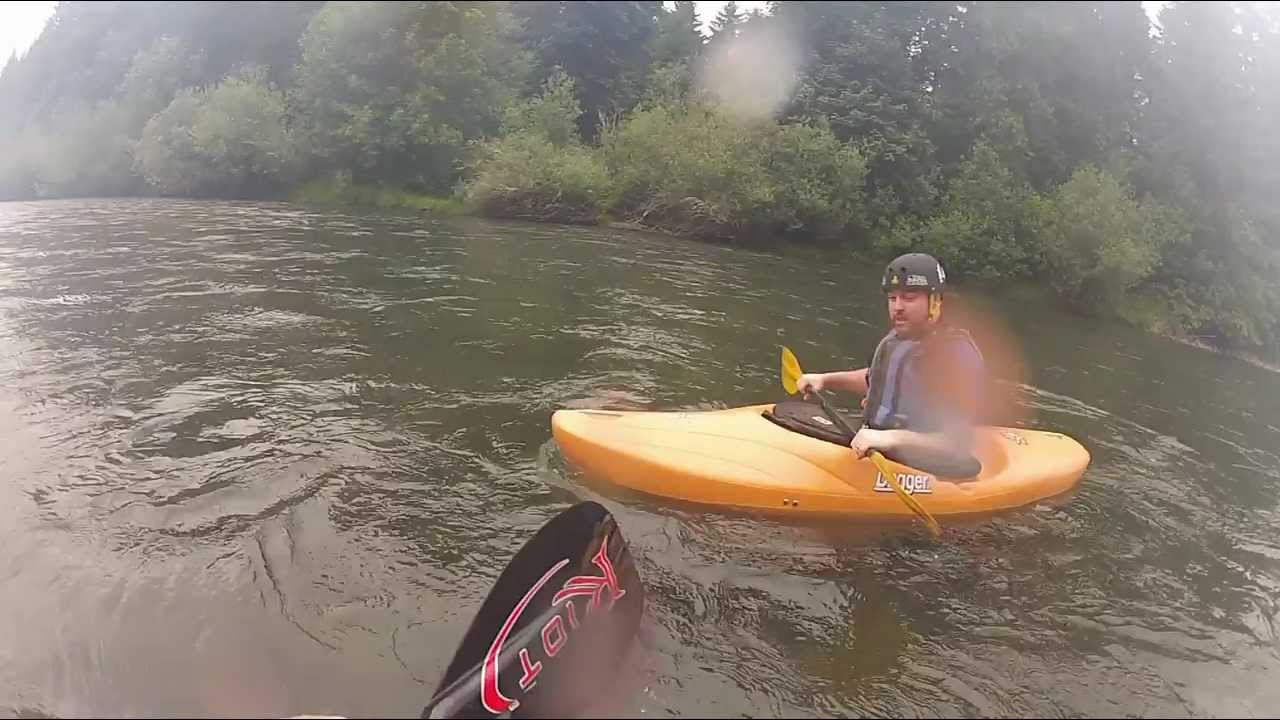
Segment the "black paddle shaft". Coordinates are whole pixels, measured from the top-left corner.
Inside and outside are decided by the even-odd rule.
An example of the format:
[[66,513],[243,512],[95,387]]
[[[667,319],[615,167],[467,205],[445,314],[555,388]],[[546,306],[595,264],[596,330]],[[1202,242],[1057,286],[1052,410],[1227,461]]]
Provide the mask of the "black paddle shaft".
[[[966,453],[949,453],[921,448],[907,448],[902,450],[882,453],[888,458],[900,464],[944,477],[961,478],[975,477],[981,470],[981,463],[974,457]],[[857,435],[855,431],[840,414],[834,411],[820,391],[814,391],[823,411],[840,429],[851,437]]]

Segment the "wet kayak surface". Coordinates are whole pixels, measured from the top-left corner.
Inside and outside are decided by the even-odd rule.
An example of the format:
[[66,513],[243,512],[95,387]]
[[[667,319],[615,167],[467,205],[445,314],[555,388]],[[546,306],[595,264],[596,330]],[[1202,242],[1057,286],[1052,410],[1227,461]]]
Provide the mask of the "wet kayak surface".
[[476,610],[508,559],[544,522],[576,499],[598,499],[616,516],[647,584],[647,612],[615,715],[754,716],[1270,715],[1280,704],[1280,540],[1275,536],[1280,469],[1280,376],[1238,361],[1024,302],[1004,304],[1032,371],[1018,395],[1028,427],[1067,433],[1088,447],[1093,462],[1070,497],[981,518],[946,523],[943,542],[931,542],[919,526],[795,520],[688,506],[613,489],[577,476],[551,439],[550,414],[559,407],[653,410],[724,408],[779,400],[778,345],[789,344],[812,370],[861,365],[883,330],[873,268],[844,251],[794,248],[771,254],[622,231],[315,209],[271,203],[96,200],[0,204],[0,698],[0,714],[229,716],[310,713],[417,716]]

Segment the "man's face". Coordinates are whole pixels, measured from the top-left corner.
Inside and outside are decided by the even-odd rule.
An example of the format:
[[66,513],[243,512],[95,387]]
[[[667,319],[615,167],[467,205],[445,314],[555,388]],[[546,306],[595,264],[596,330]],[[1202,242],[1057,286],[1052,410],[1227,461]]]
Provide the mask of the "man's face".
[[921,334],[927,329],[929,322],[929,292],[918,290],[891,290],[887,295],[887,305],[889,318],[897,335],[909,337]]

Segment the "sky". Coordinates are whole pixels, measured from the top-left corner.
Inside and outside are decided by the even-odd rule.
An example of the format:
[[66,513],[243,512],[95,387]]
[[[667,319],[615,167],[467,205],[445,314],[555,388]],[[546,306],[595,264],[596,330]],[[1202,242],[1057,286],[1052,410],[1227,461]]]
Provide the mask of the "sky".
[[13,1],[0,2],[0,68],[7,61],[12,53],[24,54],[32,42],[37,38],[44,27],[46,21],[53,13],[57,2]]
[[[19,1],[5,0],[0,2],[0,68],[13,52],[23,55],[31,44],[39,35],[57,3],[44,1]],[[698,11],[705,28],[724,4],[724,0],[697,2]],[[738,3],[744,14],[755,8],[766,6],[765,2],[744,1]],[[1153,17],[1163,2],[1142,2],[1149,15]]]

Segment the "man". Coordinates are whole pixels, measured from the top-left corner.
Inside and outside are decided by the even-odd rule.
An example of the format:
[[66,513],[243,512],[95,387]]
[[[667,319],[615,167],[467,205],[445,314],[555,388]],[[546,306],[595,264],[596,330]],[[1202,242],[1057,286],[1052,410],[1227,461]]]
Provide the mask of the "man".
[[942,302],[946,275],[938,261],[925,253],[911,253],[896,258],[886,268],[882,282],[892,329],[879,343],[869,367],[855,370],[802,375],[797,384],[802,394],[825,389],[863,394],[863,424],[850,445],[860,458],[875,450],[892,455],[915,448],[949,453],[972,452],[972,427],[978,423],[986,379],[983,357],[968,333],[942,323]]

